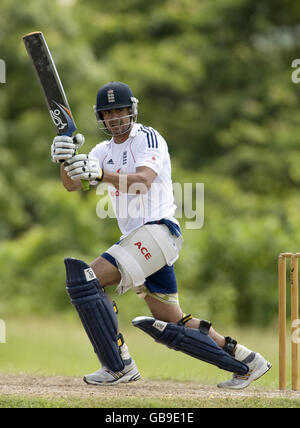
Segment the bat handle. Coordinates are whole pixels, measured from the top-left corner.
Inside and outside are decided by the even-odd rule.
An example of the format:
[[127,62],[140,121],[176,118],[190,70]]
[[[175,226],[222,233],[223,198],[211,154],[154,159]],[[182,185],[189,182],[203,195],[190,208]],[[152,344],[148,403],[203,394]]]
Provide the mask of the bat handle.
[[[90,188],[90,184],[88,180],[80,180],[81,182],[81,186],[83,191],[88,191]],[[76,153],[77,155],[77,152]]]
[[88,180],[81,180],[81,184],[83,192],[84,191],[88,191],[90,188],[90,184]]

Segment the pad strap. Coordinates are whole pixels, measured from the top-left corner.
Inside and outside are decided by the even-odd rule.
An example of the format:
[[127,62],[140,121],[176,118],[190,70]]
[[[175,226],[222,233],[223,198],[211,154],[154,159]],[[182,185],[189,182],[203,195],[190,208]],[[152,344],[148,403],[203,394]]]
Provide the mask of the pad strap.
[[112,301],[113,308],[116,314],[118,314],[118,309],[115,301]]
[[123,336],[120,332],[117,337],[118,341],[118,343],[119,349],[125,342]]
[[234,356],[235,346],[236,348],[237,342],[237,341],[228,336],[226,337],[225,338],[225,344],[223,348],[225,352],[226,352],[231,355]]
[[209,333],[209,330],[212,324],[212,323],[208,322],[210,321],[204,320],[200,320],[200,323],[199,328],[200,332],[206,335],[210,334]]
[[181,326],[185,325],[188,321],[192,319],[192,315],[191,314],[187,315],[183,314],[183,318],[179,321],[178,320],[177,325],[181,325]]

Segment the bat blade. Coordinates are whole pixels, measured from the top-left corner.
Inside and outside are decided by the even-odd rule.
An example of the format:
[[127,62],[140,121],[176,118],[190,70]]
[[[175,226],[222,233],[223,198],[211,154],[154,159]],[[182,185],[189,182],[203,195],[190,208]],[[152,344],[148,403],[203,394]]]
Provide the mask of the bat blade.
[[[58,135],[65,135],[71,137],[76,130],[76,126],[58,73],[52,56],[42,32],[33,32],[23,36],[24,43],[42,88],[51,118],[56,128]],[[89,182],[82,180],[82,188],[86,191],[89,187]]]
[[30,57],[44,93],[50,115],[59,135],[65,135],[72,136],[76,129],[76,127],[63,87],[53,59],[43,34],[42,32],[34,32],[26,35],[23,38],[25,46]]

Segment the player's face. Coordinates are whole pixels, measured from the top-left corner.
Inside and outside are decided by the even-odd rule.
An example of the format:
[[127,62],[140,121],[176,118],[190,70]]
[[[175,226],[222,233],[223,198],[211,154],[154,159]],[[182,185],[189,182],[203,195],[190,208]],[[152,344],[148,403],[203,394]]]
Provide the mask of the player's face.
[[130,130],[131,126],[131,116],[129,113],[128,108],[121,108],[119,109],[115,109],[103,111],[102,113],[105,125],[112,136],[115,136],[123,134]]

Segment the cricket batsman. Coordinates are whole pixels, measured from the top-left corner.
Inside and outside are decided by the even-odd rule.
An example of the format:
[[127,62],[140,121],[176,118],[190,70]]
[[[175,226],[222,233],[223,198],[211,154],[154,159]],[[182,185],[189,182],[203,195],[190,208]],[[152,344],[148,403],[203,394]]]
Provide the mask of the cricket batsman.
[[140,379],[140,374],[118,327],[116,304],[106,295],[105,287],[116,286],[116,294],[122,294],[131,289],[145,301],[154,317],[137,317],[132,321],[133,325],[147,333],[157,342],[233,373],[229,380],[218,384],[219,388],[236,389],[244,388],[267,372],[272,366],[261,355],[248,349],[230,337],[225,337],[214,330],[211,322],[184,314],[179,304],[176,279],[173,266],[179,255],[183,240],[179,222],[174,218],[175,208],[171,175],[171,166],[167,143],[157,131],[150,127],[137,123],[138,101],[127,84],[120,82],[109,82],[100,88],[97,94],[95,112],[99,127],[111,138],[96,145],[89,154],[75,154],[84,143],[84,138],[80,133],[74,137],[56,136],[51,147],[52,162],[61,163],[61,176],[64,187],[69,191],[78,191],[81,187],[81,180],[88,180],[92,186],[100,182],[108,183],[108,190],[121,233],[120,240],[89,264],[74,258],[65,258],[67,291],[101,364],[101,368],[93,373],[84,375],[84,381],[89,384],[100,385],[127,383]]

